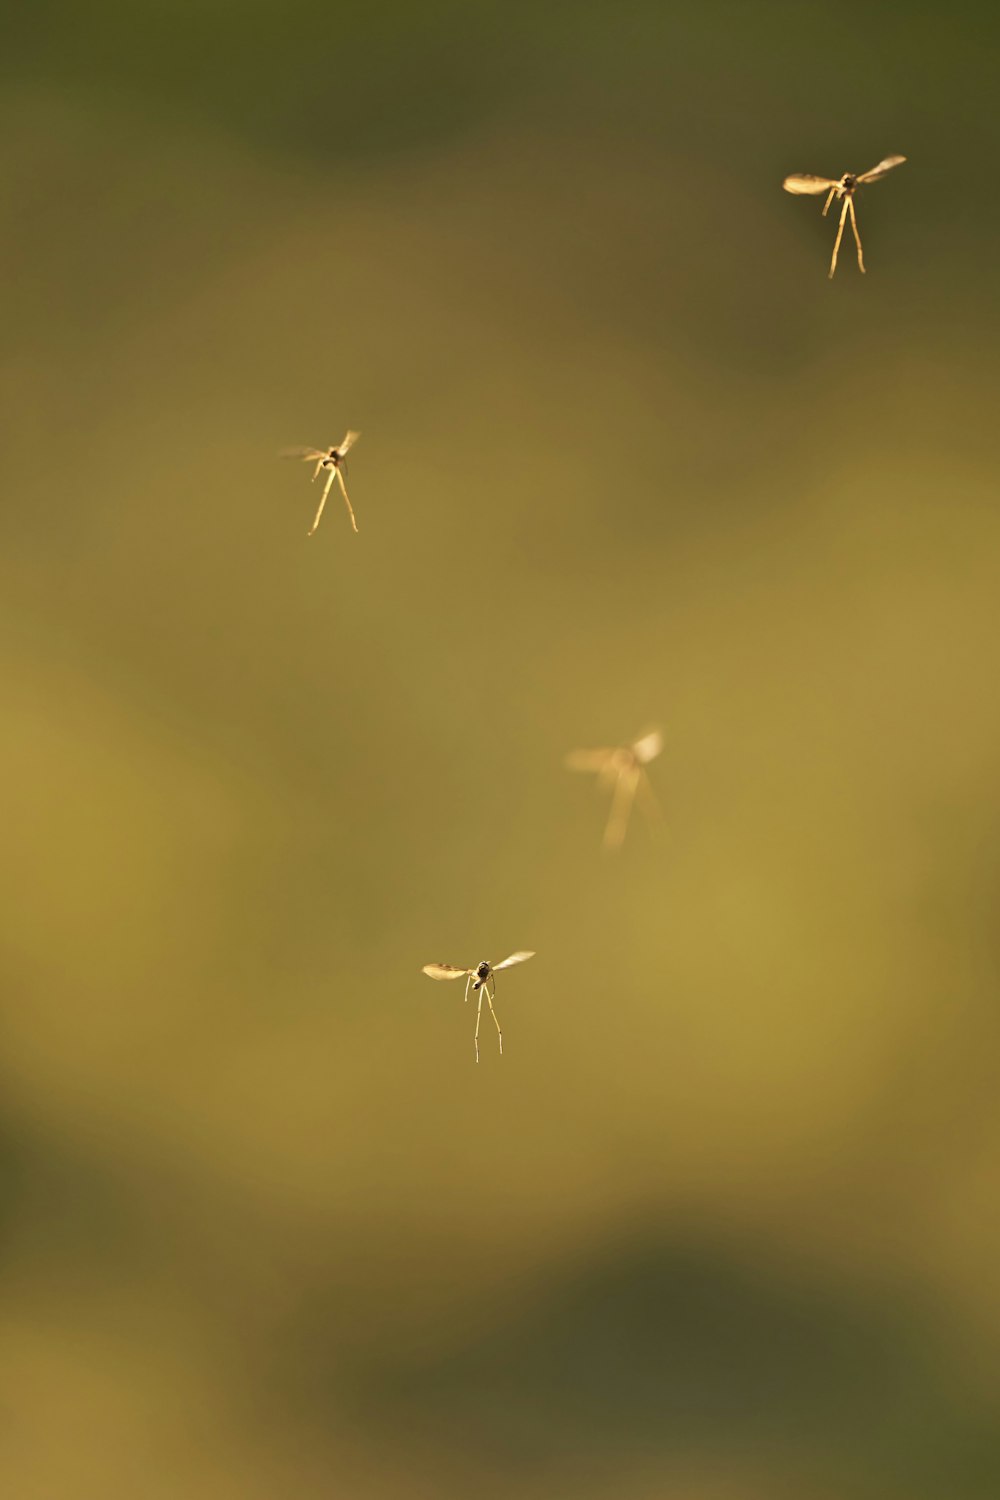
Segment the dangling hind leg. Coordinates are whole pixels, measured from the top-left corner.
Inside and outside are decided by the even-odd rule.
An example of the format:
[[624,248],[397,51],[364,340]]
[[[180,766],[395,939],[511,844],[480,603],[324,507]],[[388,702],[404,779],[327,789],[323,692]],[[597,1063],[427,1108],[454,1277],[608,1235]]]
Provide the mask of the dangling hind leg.
[[613,852],[620,848],[624,840],[631,807],[637,783],[636,773],[631,770],[623,770],[618,774],[603,842],[605,852]]
[[334,471],[349,513],[354,532],[357,533],[358,529],[355,517],[348,494],[345,483],[338,466]]
[[639,774],[636,789],[636,801],[642,808],[654,829],[662,822],[662,810],[653,790],[650,779],[643,769]]
[[479,1063],[479,1034],[481,1017],[482,999],[482,985],[480,985],[477,1009],[477,1015],[474,1041],[476,1062]]
[[487,987],[487,1000],[491,1014],[494,1020],[498,1034],[499,1047],[500,1055],[503,1056],[502,1039],[502,1033],[499,1021],[493,1006],[493,998],[495,998],[495,978],[493,984],[493,997],[490,996],[489,990]]
[[828,279],[832,279],[835,272],[846,216],[852,200],[849,196],[845,196],[844,206],[841,213],[831,263]]
[[862,273],[866,273],[863,258],[862,246],[857,225],[853,199],[849,198],[848,203],[853,232],[856,242],[859,268]]
[[318,527],[333,480],[335,470],[332,470],[324,488],[314,521],[308,533],[309,537],[313,535]]

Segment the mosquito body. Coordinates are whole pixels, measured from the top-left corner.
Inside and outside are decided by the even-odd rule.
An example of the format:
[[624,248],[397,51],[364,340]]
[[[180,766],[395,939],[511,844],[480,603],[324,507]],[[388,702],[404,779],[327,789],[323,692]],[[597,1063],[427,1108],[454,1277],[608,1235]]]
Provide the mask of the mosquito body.
[[475,1051],[477,1064],[479,1060],[479,1035],[483,994],[485,996],[498,1033],[499,1050],[502,1057],[502,1033],[493,1003],[495,996],[495,972],[523,962],[534,956],[534,951],[518,951],[499,963],[492,966],[487,960],[470,969],[435,963],[423,966],[422,972],[436,980],[451,980],[466,977],[465,1001],[468,1002],[470,987],[478,996],[475,1036]]
[[323,450],[301,447],[284,450],[281,457],[298,458],[315,464],[313,482],[323,471],[328,475],[314,520],[307,535],[312,536],[318,527],[332,484],[336,479],[346,504],[353,529],[357,534],[358,528],[341,470],[344,458],[360,435],[357,431],[349,430],[340,444]]
[[865,270],[861,241],[858,230],[854,205],[854,195],[859,186],[878,181],[892,169],[907,160],[904,156],[896,155],[884,159],[866,173],[860,174],[846,173],[837,181],[809,174],[794,174],[785,178],[783,184],[785,190],[798,195],[828,194],[822,213],[825,218],[834,199],[843,202],[828,278],[834,275],[846,217],[849,216],[856,244],[859,268],[863,274]]
[[662,735],[655,729],[626,746],[593,750],[576,750],[566,756],[566,765],[570,770],[597,773],[600,786],[612,788],[612,802],[603,840],[604,850],[613,851],[622,846],[633,801],[638,795],[645,805],[647,813],[658,815],[659,809],[645,769],[646,765],[660,754],[663,746]]

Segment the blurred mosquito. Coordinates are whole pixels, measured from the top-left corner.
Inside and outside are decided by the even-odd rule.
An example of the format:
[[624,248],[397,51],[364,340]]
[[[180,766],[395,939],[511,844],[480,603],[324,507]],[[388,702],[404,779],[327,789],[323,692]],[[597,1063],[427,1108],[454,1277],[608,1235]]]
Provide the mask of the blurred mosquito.
[[613,788],[612,802],[603,840],[605,851],[618,850],[623,842],[633,801],[638,794],[648,814],[658,815],[659,809],[644,767],[660,754],[663,747],[662,736],[658,730],[653,730],[626,746],[591,750],[576,750],[567,755],[565,763],[570,770],[597,773],[600,785]]
[[[502,1032],[493,1004],[495,996],[495,972],[525,961],[535,956],[533,951],[517,951],[495,966],[484,960],[472,969],[456,967],[445,964],[430,964],[423,966],[422,972],[436,980],[451,980],[466,977],[465,1001],[468,1002],[470,986],[479,995],[475,1033],[475,1050],[477,1064],[479,1060],[479,1036],[482,1002],[484,992],[498,1033],[499,1049],[502,1057]],[[492,980],[492,996],[489,990]]]
[[861,273],[865,272],[861,240],[857,225],[853,197],[858,186],[878,181],[892,169],[907,160],[904,156],[894,155],[884,159],[866,173],[858,175],[847,172],[837,181],[809,174],[793,174],[784,179],[783,186],[786,191],[799,195],[817,195],[825,192],[828,196],[823,211],[825,217],[835,197],[843,202],[828,278],[834,275],[846,218],[849,214],[857,249],[858,262]]
[[296,458],[315,463],[313,482],[325,470],[328,475],[314,520],[307,535],[312,536],[318,527],[332,484],[336,479],[345,500],[353,529],[357,533],[358,527],[341,471],[341,466],[346,455],[361,434],[357,431],[349,430],[339,445],[320,450],[304,447],[297,447],[283,450],[281,457]]

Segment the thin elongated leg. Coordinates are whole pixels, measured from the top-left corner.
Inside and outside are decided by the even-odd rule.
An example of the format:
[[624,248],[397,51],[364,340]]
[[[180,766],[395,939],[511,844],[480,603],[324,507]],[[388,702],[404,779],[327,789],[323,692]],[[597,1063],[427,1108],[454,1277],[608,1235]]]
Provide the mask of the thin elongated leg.
[[493,984],[493,995],[491,998],[488,987],[486,992],[490,1012],[494,1020],[498,1034],[499,1047],[500,1055],[503,1056],[502,1039],[502,1033],[499,1021],[493,1006],[493,1000],[495,997],[495,978]]
[[478,1064],[479,1058],[479,1036],[483,991],[483,984],[479,988],[479,992],[475,1033],[474,1037],[476,1061]]
[[610,813],[604,836],[604,849],[610,853],[620,848],[624,838],[636,785],[636,772],[624,770],[619,773],[616,784]]
[[862,244],[860,238],[856,220],[856,213],[854,208],[853,199],[849,198],[848,201],[853,232],[856,242],[859,267],[861,272],[865,274],[865,268],[863,260]]
[[832,257],[830,270],[828,274],[828,279],[832,279],[836,269],[838,254],[846,218],[848,210],[851,204],[851,200],[850,196],[845,196],[844,205],[841,214],[834,248]]
[[605,794],[612,793],[620,773],[613,755],[609,755],[604,764],[600,767],[595,785],[596,792]]
[[644,770],[639,770],[636,791],[636,800],[642,807],[650,821],[655,824],[662,822],[662,811],[653,790],[648,776]]
[[317,461],[311,483],[317,478],[323,466],[324,458],[321,456],[319,460]]
[[469,989],[472,982],[472,975],[468,974],[465,995],[465,1003],[467,1003],[469,994]]
[[309,537],[313,535],[318,527],[333,481],[335,470],[331,470],[330,476],[324,488],[317,512],[313,523],[308,533]]
[[349,513],[353,529],[357,534],[358,530],[355,517],[342,475],[338,466],[334,471]]
[[822,216],[826,217],[829,209],[837,190],[835,185],[830,191],[827,197],[826,202],[822,211]]

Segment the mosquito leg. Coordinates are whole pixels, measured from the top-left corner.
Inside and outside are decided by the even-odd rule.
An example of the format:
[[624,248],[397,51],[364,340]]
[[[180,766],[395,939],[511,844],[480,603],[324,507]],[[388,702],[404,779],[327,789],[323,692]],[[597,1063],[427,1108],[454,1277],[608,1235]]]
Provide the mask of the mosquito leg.
[[476,1024],[474,1040],[475,1046],[476,1061],[478,1064],[479,1058],[479,1036],[483,991],[483,986],[480,986],[478,999]]
[[620,773],[610,758],[607,763],[601,768],[598,774],[598,789],[606,791],[615,787]]
[[862,244],[860,238],[856,220],[856,215],[853,203],[853,199],[848,198],[848,202],[852,227],[856,242],[859,267],[861,272],[865,274],[865,268],[863,260]]
[[610,814],[604,837],[604,849],[610,853],[620,848],[623,842],[636,785],[635,771],[621,771],[619,775],[615,787]]
[[846,218],[848,210],[851,204],[851,200],[850,196],[846,196],[841,214],[829,273],[829,279],[832,279],[836,269],[838,254]]
[[827,197],[825,205],[822,211],[822,216],[826,217],[832,201],[836,193],[836,185],[830,191]]
[[503,1056],[502,1039],[502,1033],[499,1021],[493,1006],[493,1000],[495,997],[495,980],[494,978],[493,991],[493,997],[491,997],[487,988],[487,999],[490,1011],[497,1029],[500,1055]]
[[332,470],[324,488],[317,512],[313,523],[308,533],[309,537],[313,535],[318,527],[333,480],[335,470]]
[[353,529],[356,534],[358,531],[355,517],[343,478],[338,467],[334,469],[337,480],[348,509]]
[[323,466],[323,458],[321,457],[319,461],[317,461],[312,478],[313,483],[318,476]]
[[636,789],[636,801],[641,804],[650,820],[658,824],[662,821],[662,812],[658,800],[653,792],[651,783],[645,771],[641,770],[638,774]]

